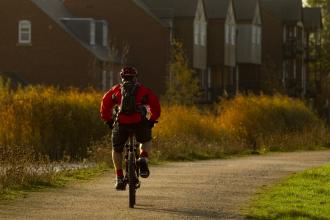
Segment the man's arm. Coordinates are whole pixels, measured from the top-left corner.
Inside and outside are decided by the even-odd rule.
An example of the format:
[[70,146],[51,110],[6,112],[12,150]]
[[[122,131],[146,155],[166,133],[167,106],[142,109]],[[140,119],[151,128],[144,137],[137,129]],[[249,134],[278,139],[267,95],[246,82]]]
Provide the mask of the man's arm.
[[112,98],[114,94],[114,88],[113,88],[110,90],[104,95],[101,103],[100,112],[102,120],[104,120],[106,123],[109,122],[113,121],[112,114],[112,110],[115,104],[113,101],[113,98]]
[[152,122],[156,122],[158,118],[159,118],[161,113],[161,109],[159,100],[155,94],[149,89],[148,94],[148,104],[150,108],[151,115],[149,120]]

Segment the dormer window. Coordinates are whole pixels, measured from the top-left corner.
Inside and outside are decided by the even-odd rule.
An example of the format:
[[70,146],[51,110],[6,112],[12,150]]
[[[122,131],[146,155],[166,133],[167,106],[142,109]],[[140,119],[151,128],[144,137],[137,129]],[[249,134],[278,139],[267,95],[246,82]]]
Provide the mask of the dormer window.
[[22,44],[31,44],[31,22],[28,20],[21,20],[19,23],[19,43]]
[[90,45],[95,46],[96,44],[96,26],[95,21],[91,21],[90,26]]
[[103,28],[102,26],[103,33],[102,31],[103,35],[102,40],[102,45],[105,47],[109,46],[108,45],[108,26],[106,21],[103,21]]

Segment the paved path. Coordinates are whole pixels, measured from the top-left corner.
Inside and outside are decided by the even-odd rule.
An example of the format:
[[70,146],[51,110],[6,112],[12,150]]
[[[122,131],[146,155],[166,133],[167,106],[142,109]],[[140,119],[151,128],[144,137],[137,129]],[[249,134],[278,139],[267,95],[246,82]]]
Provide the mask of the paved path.
[[151,167],[151,179],[143,180],[142,187],[138,192],[137,205],[136,209],[128,209],[128,192],[117,192],[113,190],[113,175],[109,174],[101,178],[88,182],[76,184],[62,189],[53,189],[42,192],[31,193],[26,198],[6,204],[0,203],[0,219],[21,220],[75,220],[132,219],[140,220],[153,219],[159,220],[164,219],[245,219],[239,215],[239,208],[248,202],[260,187],[273,183],[292,173],[312,167],[330,163],[330,151],[317,152],[282,153],[263,156],[254,156],[223,160],[180,163],[172,163],[162,166]]

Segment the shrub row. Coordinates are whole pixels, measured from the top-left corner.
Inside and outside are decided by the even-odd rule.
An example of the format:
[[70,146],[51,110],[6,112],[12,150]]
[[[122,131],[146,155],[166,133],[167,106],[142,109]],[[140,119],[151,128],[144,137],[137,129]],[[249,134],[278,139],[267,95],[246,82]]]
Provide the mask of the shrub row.
[[51,159],[59,160],[66,156],[75,159],[85,158],[88,152],[88,148],[93,140],[97,140],[104,136],[107,132],[107,130],[99,118],[99,105],[102,95],[93,91],[85,92],[79,92],[75,90],[63,91],[54,88],[36,87],[30,87],[19,89],[14,92],[9,90],[8,86],[0,85],[0,145],[5,146],[24,146],[31,147],[44,154],[49,155]]
[[[323,146],[329,142],[328,130],[322,121],[301,101],[280,95],[273,96],[238,96],[231,100],[225,100],[214,106],[212,111],[206,108],[190,107],[174,105],[170,106],[163,106],[161,121],[154,129],[154,144],[153,157],[161,159],[214,158],[227,154],[238,153],[243,151],[264,149],[269,150],[288,150],[312,148]],[[3,82],[0,86],[0,146],[26,146],[31,147],[55,160],[60,160],[67,156],[71,159],[79,159],[86,158],[91,150],[99,157],[104,157],[105,152],[109,152],[109,136],[105,137],[110,132],[100,119],[99,114],[99,106],[103,94],[94,91],[82,92],[74,90],[62,91],[54,88],[36,87],[30,87],[18,89],[13,92]]]

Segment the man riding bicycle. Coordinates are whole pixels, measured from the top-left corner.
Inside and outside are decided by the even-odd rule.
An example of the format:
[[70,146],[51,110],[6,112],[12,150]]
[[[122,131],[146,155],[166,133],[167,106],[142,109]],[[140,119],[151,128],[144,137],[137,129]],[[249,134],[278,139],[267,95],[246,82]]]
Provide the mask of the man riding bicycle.
[[[148,155],[149,155],[152,143],[152,129],[160,115],[161,110],[159,101],[156,95],[149,89],[145,87],[137,81],[137,77],[138,73],[136,68],[128,66],[123,68],[120,72],[122,83],[116,85],[105,94],[102,100],[100,112],[101,112],[101,117],[112,130],[112,157],[116,174],[116,179],[115,188],[118,190],[126,190],[126,183],[123,172],[122,163],[123,156],[122,155],[125,144],[132,130],[134,132],[136,139],[140,143],[140,156],[137,162],[139,163],[140,171],[140,176],[143,178],[147,178],[150,173],[148,166]],[[149,114],[147,118],[147,107],[149,110]]]

